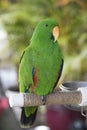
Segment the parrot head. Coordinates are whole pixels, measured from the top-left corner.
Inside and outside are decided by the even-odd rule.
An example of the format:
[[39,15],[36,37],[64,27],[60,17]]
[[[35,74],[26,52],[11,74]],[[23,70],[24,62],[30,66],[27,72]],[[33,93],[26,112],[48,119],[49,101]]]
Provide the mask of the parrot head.
[[31,43],[34,39],[34,41],[39,41],[37,40],[42,41],[43,39],[45,43],[45,40],[47,42],[48,40],[48,44],[51,39],[54,43],[57,41],[59,34],[59,25],[58,24],[54,19],[50,18],[48,19],[42,20],[36,27],[31,39]]

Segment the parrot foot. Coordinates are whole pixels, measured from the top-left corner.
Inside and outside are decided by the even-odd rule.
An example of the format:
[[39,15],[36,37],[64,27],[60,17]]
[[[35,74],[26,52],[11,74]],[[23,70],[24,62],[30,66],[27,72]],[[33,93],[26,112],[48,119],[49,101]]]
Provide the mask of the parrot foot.
[[42,95],[41,98],[43,105],[47,104],[46,103],[46,96]]

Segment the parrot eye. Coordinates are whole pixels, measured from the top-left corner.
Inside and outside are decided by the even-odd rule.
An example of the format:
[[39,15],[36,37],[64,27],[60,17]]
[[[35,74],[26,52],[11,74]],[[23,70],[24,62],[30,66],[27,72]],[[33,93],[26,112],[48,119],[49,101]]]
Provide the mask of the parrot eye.
[[45,24],[45,27],[48,27],[48,24]]

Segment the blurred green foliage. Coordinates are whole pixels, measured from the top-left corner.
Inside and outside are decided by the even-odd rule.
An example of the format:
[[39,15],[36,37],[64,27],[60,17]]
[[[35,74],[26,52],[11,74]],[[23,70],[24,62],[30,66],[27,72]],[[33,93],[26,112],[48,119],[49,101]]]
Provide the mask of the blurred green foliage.
[[51,17],[57,20],[60,26],[60,35],[59,42],[62,49],[64,55],[64,59],[65,63],[64,66],[62,79],[65,80],[87,80],[87,0],[42,0],[44,1],[38,0],[1,0],[0,3],[0,21],[3,23],[4,27],[8,33],[9,44],[12,51],[12,59],[17,66],[19,63],[19,59],[23,50],[28,44],[34,29],[37,23],[41,20],[45,18]]

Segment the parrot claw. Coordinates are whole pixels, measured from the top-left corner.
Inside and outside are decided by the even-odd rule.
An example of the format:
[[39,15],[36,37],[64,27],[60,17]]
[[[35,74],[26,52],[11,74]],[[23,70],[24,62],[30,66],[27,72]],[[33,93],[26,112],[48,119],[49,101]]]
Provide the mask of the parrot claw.
[[47,104],[46,103],[46,96],[42,95],[41,98],[43,105]]

